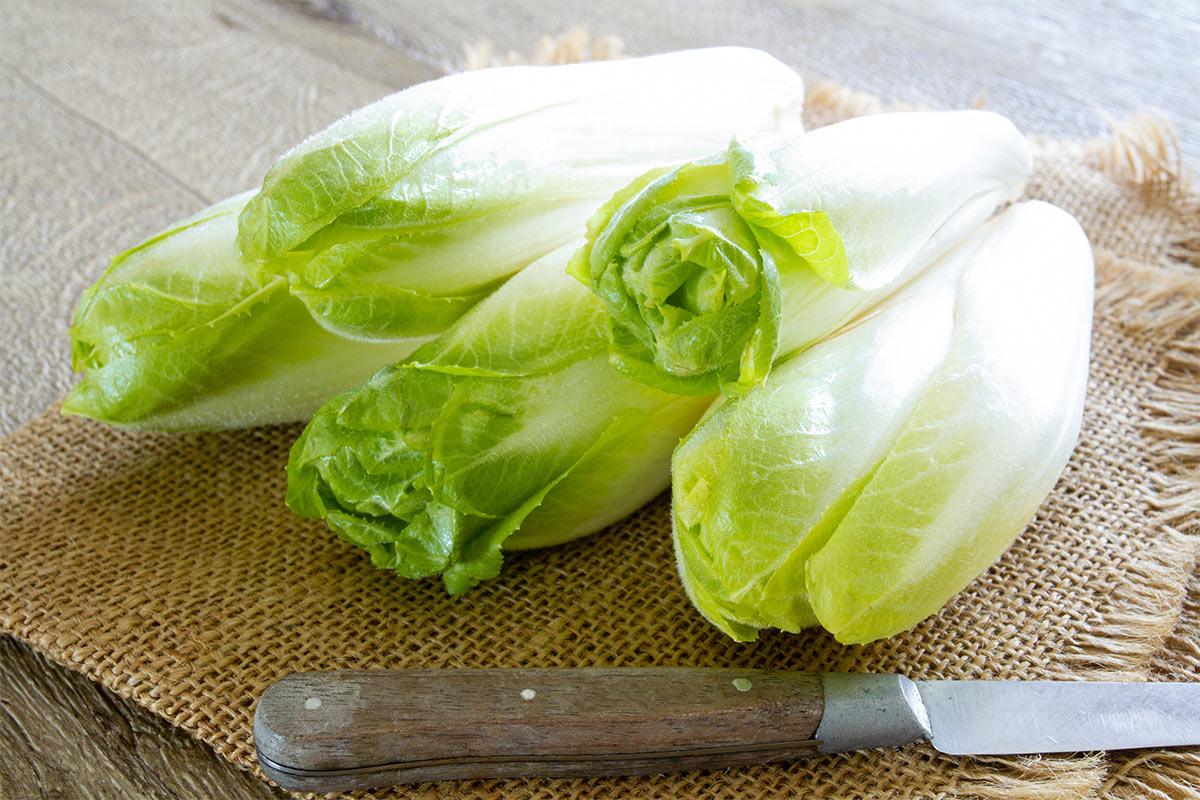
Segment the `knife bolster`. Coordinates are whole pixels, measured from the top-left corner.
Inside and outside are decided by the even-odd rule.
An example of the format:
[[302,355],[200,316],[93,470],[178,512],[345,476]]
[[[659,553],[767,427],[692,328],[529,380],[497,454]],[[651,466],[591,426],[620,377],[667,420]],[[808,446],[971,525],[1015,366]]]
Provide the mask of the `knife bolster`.
[[900,675],[843,673],[820,673],[824,697],[824,712],[815,737],[821,741],[817,752],[831,753],[905,744],[930,737],[931,733],[928,716],[915,683]]

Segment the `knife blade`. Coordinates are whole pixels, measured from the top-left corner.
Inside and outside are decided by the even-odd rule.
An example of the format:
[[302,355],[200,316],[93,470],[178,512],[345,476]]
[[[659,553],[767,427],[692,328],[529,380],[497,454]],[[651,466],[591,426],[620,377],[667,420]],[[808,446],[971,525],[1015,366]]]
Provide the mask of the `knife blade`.
[[1200,684],[1170,683],[1000,682],[919,681],[917,685],[922,703],[930,717],[932,746],[948,754],[1008,754],[1157,748],[1200,743]]
[[254,713],[255,746],[263,772],[286,790],[323,792],[373,788],[390,784],[468,778],[629,775],[738,766],[929,740],[938,751],[959,755],[1068,752],[1200,744],[1200,684],[985,681],[911,681],[899,675],[676,668],[472,669],[300,672],[279,680],[264,692]]

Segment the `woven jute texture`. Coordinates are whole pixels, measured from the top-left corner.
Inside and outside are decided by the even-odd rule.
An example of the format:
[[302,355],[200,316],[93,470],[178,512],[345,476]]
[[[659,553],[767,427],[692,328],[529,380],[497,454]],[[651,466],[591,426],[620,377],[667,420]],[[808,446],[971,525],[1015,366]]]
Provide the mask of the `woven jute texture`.
[[[1187,602],[1196,549],[1200,492],[1200,227],[1196,207],[1163,126],[1141,118],[1102,143],[1042,143],[1028,195],[1057,203],[1080,218],[1097,251],[1097,297],[1090,384],[1081,440],[1054,493],[1005,557],[932,618],[905,634],[866,646],[842,647],[819,630],[796,635],[766,633],[757,644],[734,644],[704,622],[689,604],[675,574],[665,496],[603,533],[565,546],[508,556],[502,576],[459,598],[445,596],[439,581],[409,582],[373,568],[362,553],[332,536],[322,524],[293,517],[283,505],[286,453],[300,429],[292,426],[200,435],[129,433],[48,411],[0,444],[0,629],[169,719],[245,769],[255,769],[251,727],[255,700],[271,682],[294,671],[323,669],[686,665],[901,672],[915,678],[1195,679],[1200,660],[1200,590]],[[414,786],[379,796],[512,798],[607,797],[1005,798],[1181,797],[1200,792],[1200,752],[1005,758],[954,758],[914,745],[783,765],[627,779],[463,782]],[[874,101],[826,84],[810,91],[811,124],[879,110]]]

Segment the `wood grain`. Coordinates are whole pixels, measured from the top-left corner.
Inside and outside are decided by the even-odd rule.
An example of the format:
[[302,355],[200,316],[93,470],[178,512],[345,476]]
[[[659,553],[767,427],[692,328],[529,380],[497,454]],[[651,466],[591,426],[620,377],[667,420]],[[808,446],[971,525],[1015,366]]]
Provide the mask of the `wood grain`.
[[821,679],[816,673],[688,668],[628,668],[620,669],[473,669],[342,671],[299,673],[276,682],[263,695],[255,717],[255,744],[272,777],[290,790],[343,791],[400,783],[469,778],[634,775],[728,767],[815,755],[815,736],[824,707]]
[[0,637],[0,799],[64,798],[142,800],[152,798],[219,798],[231,800],[263,800],[287,796],[249,774],[232,768],[204,744],[199,743],[154,714],[116,696],[81,675],[56,666],[9,637]]
[[1200,8],[1188,0],[1147,3],[1125,0],[1102,4],[1052,0],[1005,3],[893,0],[865,3],[848,0],[796,0],[748,3],[737,0],[664,0],[642,4],[608,0],[507,0],[502,5],[486,0],[431,4],[416,0],[356,0],[352,3],[313,4],[325,7],[354,8],[354,24],[367,31],[404,32],[407,40],[429,49],[455,32],[461,41],[490,37],[500,51],[528,51],[531,36],[585,24],[595,35],[618,35],[631,53],[723,44],[747,45],[767,50],[812,80],[833,79],[894,102],[923,103],[935,108],[967,108],[983,95],[987,107],[1010,116],[1024,131],[1080,138],[1105,133],[1108,119],[1155,107],[1170,114],[1188,153],[1200,152],[1200,110],[1194,101],[1200,86]]
[[[71,379],[65,330],[81,290],[102,272],[110,256],[206,203],[254,184],[277,153],[348,111],[387,92],[436,75],[462,60],[463,44],[490,37],[500,50],[528,51],[535,37],[585,23],[596,34],[619,34],[632,54],[727,42],[763,47],[805,72],[807,78],[833,78],[885,98],[944,107],[968,106],[980,95],[1028,131],[1075,137],[1102,133],[1108,117],[1156,106],[1173,118],[1186,153],[1200,153],[1200,54],[1200,15],[1193,0],[1120,0],[1082,5],[1066,0],[983,3],[822,0],[670,0],[649,4],[605,0],[425,2],[421,0],[199,0],[189,3],[0,0],[0,336],[0,435],[13,429],[60,397]],[[259,798],[274,794],[144,711],[31,654],[26,646],[0,637],[0,798],[190,797]]]

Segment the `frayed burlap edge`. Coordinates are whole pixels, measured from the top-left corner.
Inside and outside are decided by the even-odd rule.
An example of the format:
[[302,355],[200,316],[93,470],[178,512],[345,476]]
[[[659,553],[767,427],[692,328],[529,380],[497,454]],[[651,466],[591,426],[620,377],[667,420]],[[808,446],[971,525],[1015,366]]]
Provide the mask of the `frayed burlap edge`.
[[1134,190],[1149,204],[1161,207],[1181,221],[1168,235],[1165,248],[1166,266],[1185,267],[1200,267],[1200,197],[1193,184],[1194,175],[1186,160],[1177,136],[1165,115],[1155,112],[1140,112],[1120,120],[1109,119],[1111,134],[1082,142],[1052,139],[1042,136],[1030,137],[1038,153],[1045,155],[1058,155],[1083,163],[1117,183]]
[[1077,757],[1032,756],[1026,757],[976,757],[971,760],[972,768],[954,794],[938,795],[948,800],[1063,800],[1078,800],[1095,797],[1097,785],[1107,769],[1103,754],[1089,754]]
[[1102,798],[1137,800],[1182,800],[1200,798],[1200,754],[1186,751],[1178,752],[1162,751],[1139,754],[1122,763],[1112,767],[1108,778],[1100,787],[1098,796]]
[[1193,175],[1186,161],[1176,134],[1163,114],[1142,112],[1119,121],[1110,121],[1114,134],[1106,139],[1092,140],[1086,144],[1086,157],[1097,169],[1126,184],[1135,187],[1149,200],[1171,208],[1190,222],[1172,236],[1167,243],[1167,256],[1175,261],[1193,267],[1200,267],[1200,198],[1192,185]]
[[1197,445],[1200,393],[1185,390],[1190,370],[1196,364],[1184,356],[1196,346],[1188,340],[1200,324],[1200,285],[1195,276],[1181,275],[1123,260],[1102,251],[1097,253],[1096,313],[1123,308],[1123,316],[1144,322],[1138,328],[1177,342],[1163,357],[1154,386],[1143,404],[1150,418],[1139,427],[1149,446],[1148,455],[1155,472],[1157,491],[1146,499],[1158,516],[1147,521],[1149,545],[1121,568],[1141,580],[1122,582],[1098,614],[1098,627],[1104,634],[1080,636],[1075,650],[1064,653],[1061,662],[1063,679],[1145,680],[1152,655],[1160,649],[1177,625],[1199,540],[1192,535],[1197,521],[1195,498],[1200,491],[1200,449]]
[[[1171,601],[1180,598],[1168,629],[1167,618],[1133,614],[1122,621],[1129,653],[1116,653],[1099,643],[1090,658],[1101,652],[1112,662],[1147,657],[1139,677],[1160,680],[1196,680],[1200,665],[1200,578],[1196,574],[1200,525],[1200,332],[1200,296],[1194,269],[1189,269],[1172,281],[1160,270],[1155,273],[1157,291],[1147,291],[1145,284],[1126,286],[1121,302],[1145,304],[1157,328],[1176,342],[1165,355],[1153,391],[1144,404],[1151,417],[1141,428],[1147,439],[1155,444],[1151,452],[1159,481],[1155,504],[1168,539],[1175,544],[1180,564],[1192,578],[1191,582],[1163,588]],[[1136,115],[1128,125],[1116,124],[1112,143],[1088,143],[1094,165],[1115,179],[1138,187],[1148,198],[1171,207],[1191,223],[1168,243],[1167,256],[1188,267],[1200,267],[1200,206],[1169,124],[1158,115]],[[1200,797],[1200,747],[1183,750],[1114,753],[1109,758],[1108,773],[1098,792],[1098,796],[1136,800],[1175,800]],[[1141,597],[1143,604],[1161,602],[1166,598]]]
[[1163,114],[1141,112],[1122,120],[1108,120],[1113,131],[1112,136],[1091,140],[1085,144],[1087,162],[1111,177],[1138,188],[1144,195],[1158,202],[1171,203],[1189,202],[1191,190],[1191,173],[1186,164],[1179,141],[1171,125]]
[[[1160,516],[1154,521],[1168,546],[1148,555],[1136,568],[1148,579],[1138,592],[1124,585],[1113,603],[1127,610],[1112,616],[1120,635],[1116,640],[1093,639],[1071,656],[1102,673],[1111,670],[1123,676],[1131,665],[1130,679],[1196,680],[1200,659],[1200,580],[1196,576],[1200,527],[1200,331],[1200,285],[1193,269],[1176,274],[1124,263],[1121,278],[1106,286],[1099,302],[1141,305],[1140,319],[1154,322],[1154,330],[1176,343],[1164,356],[1152,391],[1143,405],[1151,417],[1140,428],[1152,446],[1150,453],[1158,481],[1158,491],[1150,500]],[[1186,220],[1183,230],[1168,241],[1166,256],[1181,265],[1200,268],[1200,205],[1177,139],[1167,119],[1157,114],[1139,114],[1113,124],[1112,136],[1083,144],[1084,161],[1115,181],[1135,188],[1149,201],[1164,205]],[[1096,792],[1099,797],[1165,800],[1200,797],[1200,747],[1186,750],[1115,753],[1109,757],[1106,777]],[[1187,667],[1154,670],[1154,661],[1172,659]],[[1175,614],[1162,615],[1164,603],[1175,609]],[[1184,580],[1175,582],[1182,569]]]
[[[1163,750],[1113,754],[1107,778],[1100,790],[1100,796],[1117,800],[1178,800],[1182,798],[1200,798],[1200,747],[1182,750]],[[1195,681],[1200,673],[1200,608],[1200,573],[1193,572],[1180,623],[1151,663],[1151,680]]]

